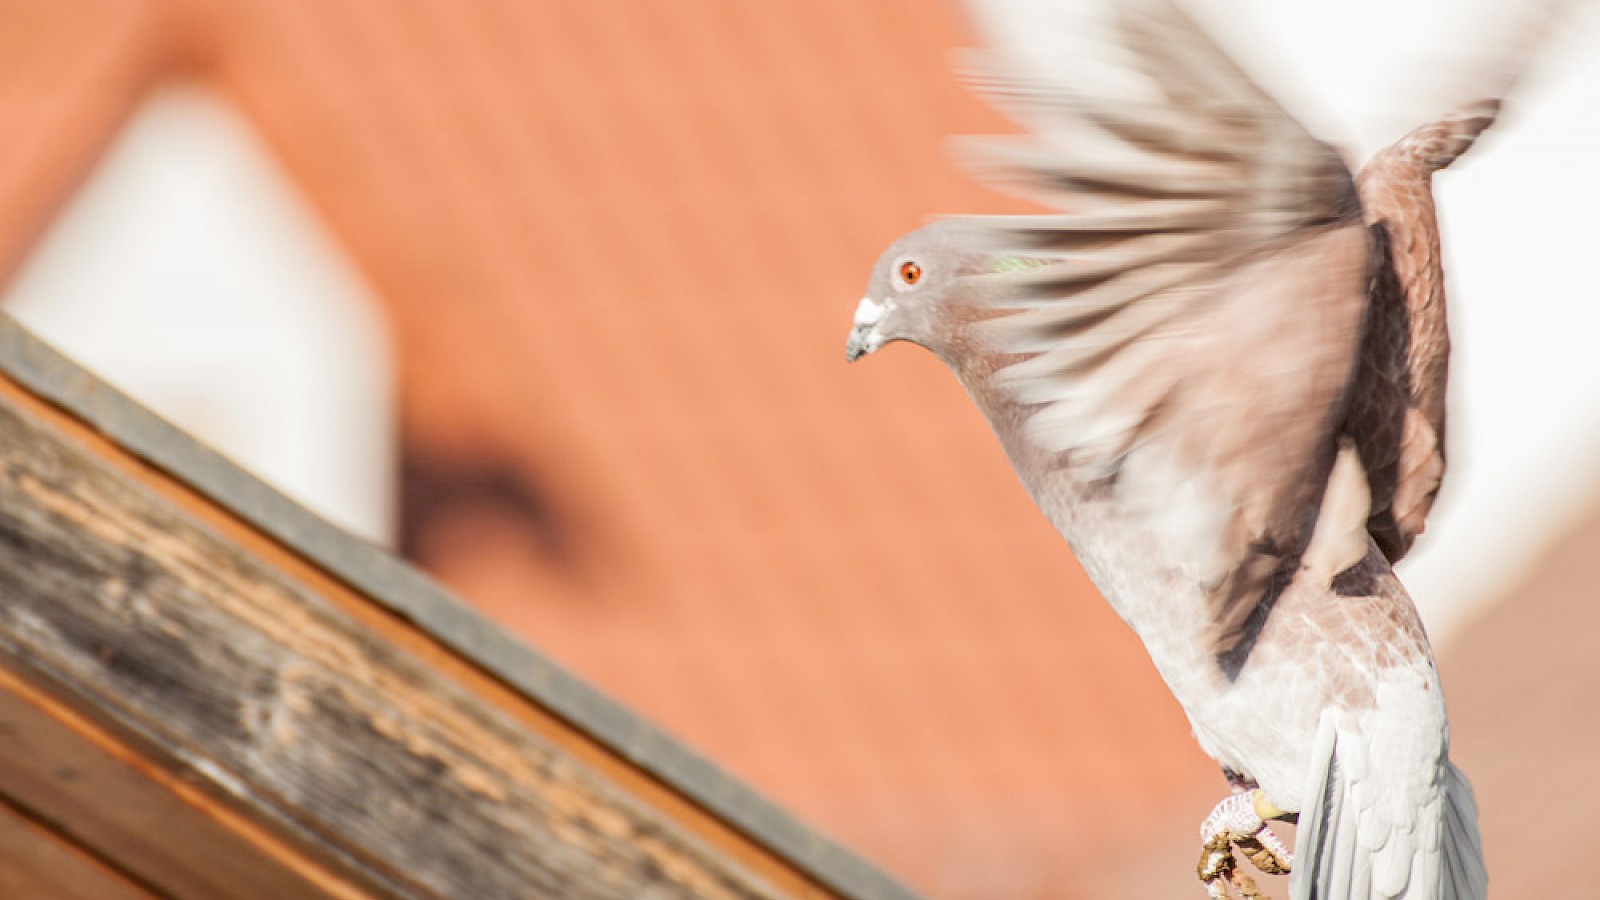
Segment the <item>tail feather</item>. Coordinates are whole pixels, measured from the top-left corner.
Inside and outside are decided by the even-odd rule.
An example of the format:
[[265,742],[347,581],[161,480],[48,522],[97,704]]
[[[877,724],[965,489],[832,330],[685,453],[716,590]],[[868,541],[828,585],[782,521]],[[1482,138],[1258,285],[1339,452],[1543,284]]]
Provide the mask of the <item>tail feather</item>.
[[1478,812],[1473,791],[1466,777],[1452,764],[1446,761],[1445,784],[1446,803],[1441,840],[1445,866],[1441,878],[1442,882],[1440,896],[1446,900],[1480,900],[1486,896],[1488,876],[1483,861],[1481,842],[1477,826]]
[[1380,840],[1373,840],[1372,816],[1384,814],[1371,800],[1377,793],[1360,754],[1338,753],[1338,732],[1329,716],[1319,734],[1307,808],[1301,810],[1295,862],[1289,895],[1297,900],[1486,900],[1487,882],[1476,823],[1477,811],[1470,785],[1457,767],[1441,757],[1437,789],[1408,822],[1387,822]]

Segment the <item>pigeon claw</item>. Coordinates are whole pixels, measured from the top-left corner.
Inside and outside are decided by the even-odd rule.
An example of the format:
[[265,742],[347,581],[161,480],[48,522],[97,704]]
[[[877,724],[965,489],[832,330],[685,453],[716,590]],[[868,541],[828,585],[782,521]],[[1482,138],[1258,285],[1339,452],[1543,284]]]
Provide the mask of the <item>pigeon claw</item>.
[[1204,843],[1196,874],[1205,886],[1211,900],[1230,900],[1228,885],[1232,885],[1245,900],[1271,900],[1262,894],[1252,878],[1240,869],[1232,853],[1235,847],[1261,871],[1271,874],[1285,874],[1292,868],[1293,855],[1266,825],[1262,813],[1277,811],[1258,790],[1236,793],[1220,802],[1202,824],[1201,832]]
[[1195,867],[1195,872],[1206,884],[1226,878],[1239,866],[1234,860],[1234,848],[1226,834],[1217,834],[1200,849],[1200,860]]

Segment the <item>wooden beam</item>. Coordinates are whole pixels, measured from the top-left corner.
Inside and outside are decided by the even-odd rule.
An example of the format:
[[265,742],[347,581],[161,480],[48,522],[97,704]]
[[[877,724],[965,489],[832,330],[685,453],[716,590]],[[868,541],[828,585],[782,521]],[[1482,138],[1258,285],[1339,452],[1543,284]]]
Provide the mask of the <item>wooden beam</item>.
[[0,804],[0,897],[39,900],[160,900],[159,895],[151,893],[107,863],[87,853],[80,847],[65,839],[47,824],[10,805]]
[[[0,789],[60,826],[63,834],[172,898],[826,897],[896,898],[910,893],[774,808],[523,647],[505,649],[504,636],[436,591],[418,598],[415,572],[389,579],[388,597],[366,547],[341,534],[311,549],[281,533],[326,535],[302,509],[266,528],[142,454],[131,452],[103,415],[149,416],[70,368],[8,321],[0,320],[0,639]],[[506,675],[510,661],[542,676],[531,686]],[[463,633],[486,649],[463,653]]]

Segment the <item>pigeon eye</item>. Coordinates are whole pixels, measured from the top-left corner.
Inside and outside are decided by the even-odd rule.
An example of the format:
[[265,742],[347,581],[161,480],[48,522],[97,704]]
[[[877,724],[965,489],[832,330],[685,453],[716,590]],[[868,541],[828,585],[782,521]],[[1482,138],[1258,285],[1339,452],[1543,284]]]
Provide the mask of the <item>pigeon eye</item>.
[[904,261],[898,267],[898,274],[901,281],[909,286],[914,286],[920,281],[923,275],[923,271],[920,265],[913,261]]

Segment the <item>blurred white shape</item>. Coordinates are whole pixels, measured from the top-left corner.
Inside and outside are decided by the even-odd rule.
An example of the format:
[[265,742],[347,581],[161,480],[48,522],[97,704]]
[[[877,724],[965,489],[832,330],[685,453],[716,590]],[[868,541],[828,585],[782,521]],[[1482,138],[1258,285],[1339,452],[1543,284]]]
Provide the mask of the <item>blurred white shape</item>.
[[249,124],[224,98],[195,87],[170,87],[149,97],[5,294],[7,309],[33,330],[125,391],[324,516],[367,538],[384,542],[392,532],[394,438],[389,340],[376,299]]

